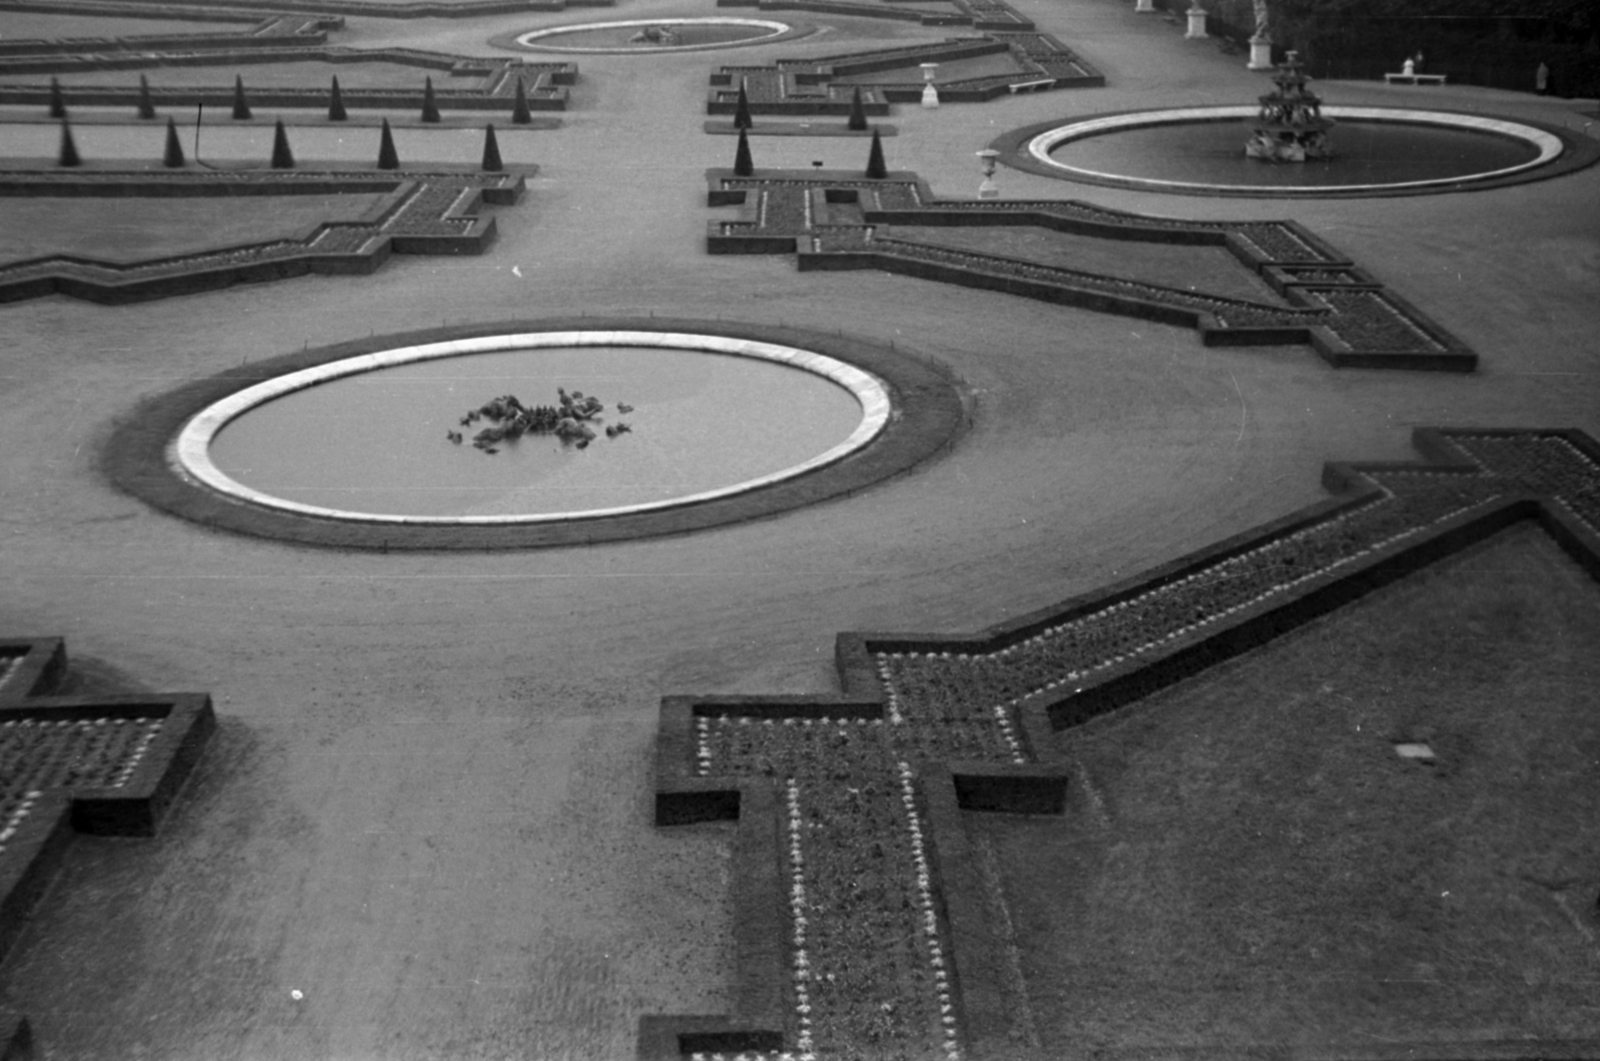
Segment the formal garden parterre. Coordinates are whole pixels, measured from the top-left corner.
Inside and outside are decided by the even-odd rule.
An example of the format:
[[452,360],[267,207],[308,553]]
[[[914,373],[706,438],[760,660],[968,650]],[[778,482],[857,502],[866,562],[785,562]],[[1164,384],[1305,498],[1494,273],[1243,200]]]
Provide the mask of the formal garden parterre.
[[[676,696],[663,701],[656,763],[658,825],[735,818],[736,1002],[730,1013],[646,1018],[638,1031],[641,1056],[1000,1058],[1024,1039],[1004,943],[1010,936],[983,870],[972,814],[1062,815],[1073,765],[1055,760],[1054,736],[1183,681],[1511,526],[1536,524],[1599,579],[1600,449],[1581,431],[1450,430],[1417,433],[1425,465],[1328,465],[1323,479],[1339,496],[1153,570],[974,635],[841,634],[836,649],[842,696]],[[941,201],[911,172],[873,181],[848,172],[767,171],[750,178],[713,174],[710,205],[743,207],[741,220],[710,225],[711,253],[796,253],[800,270],[880,269],[1201,329],[1206,345],[1310,343],[1333,365],[1472,370],[1473,351],[1306,227],[1292,221],[1194,221],[1147,217],[1070,201]],[[210,730],[210,701],[203,696],[52,697],[66,662],[60,641],[0,642],[0,814],[0,956],[15,919],[42,889],[70,827],[132,832],[153,829]],[[437,171],[384,174],[329,171],[184,173],[31,171],[0,175],[0,195],[95,195],[111,186],[151,195],[273,195],[324,189],[385,195],[371,219],[321,226],[303,238],[124,265],[53,257],[0,269],[0,291],[128,301],[304,272],[370,272],[391,252],[479,253],[494,234],[479,204],[516,202],[524,176]],[[990,37],[760,68],[724,68],[714,86],[748,85],[753,109],[775,114],[832,113],[859,83],[841,80],[929,62],[1006,55],[1021,72],[938,84],[950,101],[1099,76],[1061,44],[1003,4],[959,0],[957,20],[940,11],[816,0],[759,0],[762,6],[974,26]],[[502,106],[524,65],[405,50],[340,51],[320,41],[338,13],[403,18],[562,10],[564,2],[427,4],[285,0],[274,7],[308,14],[255,22],[265,55],[235,48],[233,35],[109,40],[77,69],[124,69],[117,53],[161,44],[176,64],[388,61],[486,81],[444,100],[453,107]],[[1133,244],[1220,247],[1271,294],[1235,298],[1006,254],[1005,235],[1026,228]],[[149,401],[117,428],[101,469],[156,507],[174,507],[171,482],[149,485],[179,407],[261,370],[255,365]],[[889,474],[939,451],[960,433],[966,395],[943,367],[924,363],[912,387],[935,414]],[[597,534],[581,527],[559,540],[418,539],[419,549],[521,548],[699,529],[693,521]],[[383,550],[408,544],[326,528],[268,532],[286,539]],[[877,116],[922,87],[911,79],[861,86]],[[420,88],[350,91],[352,105],[415,108]],[[163,104],[227,103],[229,89],[155,87]],[[68,90],[72,105],[132,105],[134,87]],[[321,106],[321,89],[251,92],[264,105]],[[27,1023],[0,1012],[0,1050],[26,1048]],[[260,534],[256,528],[213,505],[198,517],[210,525]],[[282,358],[280,368],[362,347],[360,342]],[[33,75],[85,48],[79,40],[23,71]],[[832,488],[798,493],[795,505],[839,494]],[[942,243],[928,233],[942,228],[974,238]],[[35,80],[27,106],[47,102]],[[35,41],[0,56],[34,54]],[[756,505],[733,519],[771,514]]]
[[[136,837],[153,835],[171,808],[216,725],[210,697],[205,693],[92,695],[61,695],[57,692],[69,672],[65,643],[58,637],[0,640],[0,830],[0,960],[24,930],[31,910],[50,885],[73,833]],[[31,1045],[31,1036],[25,1016],[0,1010],[0,1049],[9,1057]]]
[[1511,527],[1534,520],[1597,581],[1600,575],[1600,446],[1579,431],[1422,430],[1415,437],[1427,464],[1329,465],[1324,481],[1341,496],[1150,572],[968,638],[910,634],[842,634],[836,647],[843,697],[669,697],[662,705],[657,766],[657,821],[661,826],[732,816],[743,835],[778,832],[780,840],[736,844],[740,858],[769,862],[738,873],[741,979],[766,987],[742,997],[743,1009],[723,1017],[649,1018],[641,1025],[640,1056],[755,1056],[911,1058],[1004,1057],[1017,1043],[1015,1015],[1003,995],[1006,932],[988,903],[959,809],[1060,814],[1065,808],[1066,765],[1047,761],[1054,735],[1230,659]]
[[[895,173],[878,180],[841,172],[765,171],[746,177],[716,169],[708,174],[710,207],[742,206],[740,220],[710,222],[706,249],[712,254],[795,253],[799,270],[877,269],[1197,328],[1206,346],[1308,343],[1333,366],[1472,372],[1478,360],[1465,344],[1296,221],[1209,222],[1147,217],[1070,201],[939,200],[914,173]],[[1228,297],[1015,258],[1006,254],[1008,227],[1032,226],[1104,240],[1226,247],[1241,268],[1263,277],[1283,299],[1279,304]],[[992,252],[896,237],[897,224],[993,232]]]
[[920,101],[926,84],[920,69],[923,63],[962,64],[961,72],[932,79],[941,100],[947,102],[980,102],[1020,91],[1104,85],[1104,76],[1051,35],[1028,31],[1006,32],[991,30],[988,35],[805,59],[782,59],[771,65],[723,66],[711,75],[707,114],[736,114],[742,89],[750,114],[799,116],[850,113],[853,95],[859,90],[866,115],[887,115],[888,104]]
[[385,197],[369,220],[320,224],[302,238],[217,249],[128,264],[58,256],[0,264],[0,302],[40,297],[55,293],[111,304],[167,297],[252,282],[312,274],[368,274],[380,267],[390,254],[481,254],[495,237],[494,217],[483,214],[483,204],[514,204],[525,189],[526,173],[408,172],[390,174],[343,171],[216,170],[179,172],[14,170],[0,173],[0,196],[67,199],[90,196],[177,198],[376,193]]

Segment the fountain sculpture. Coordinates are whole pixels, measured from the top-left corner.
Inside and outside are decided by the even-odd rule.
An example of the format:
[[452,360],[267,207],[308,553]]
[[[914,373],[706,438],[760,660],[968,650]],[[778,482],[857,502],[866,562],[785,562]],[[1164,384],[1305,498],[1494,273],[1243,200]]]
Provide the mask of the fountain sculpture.
[[1303,162],[1309,159],[1329,159],[1333,154],[1328,134],[1335,122],[1322,116],[1320,99],[1306,88],[1306,78],[1296,52],[1290,50],[1273,75],[1274,91],[1261,97],[1259,116],[1249,124],[1251,135],[1244,150],[1248,157],[1280,162]]

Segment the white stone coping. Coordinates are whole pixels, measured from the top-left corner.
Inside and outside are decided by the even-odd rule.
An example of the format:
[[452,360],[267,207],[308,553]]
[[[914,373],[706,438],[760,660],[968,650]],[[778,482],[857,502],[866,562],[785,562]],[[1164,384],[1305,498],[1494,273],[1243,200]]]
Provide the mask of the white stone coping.
[[[389,349],[339,360],[285,374],[248,387],[211,404],[191,418],[168,447],[167,461],[180,475],[251,504],[299,514],[374,524],[429,525],[507,525],[561,522],[675,508],[747,492],[824,467],[869,444],[889,422],[892,402],[885,384],[875,376],[842,361],[811,351],[767,342],[716,335],[630,330],[583,330],[508,334],[451,340]],[[554,513],[442,516],[373,514],[309,505],[278,498],[241,484],[217,468],[209,456],[211,442],[227,423],[267,401],[339,378],[416,362],[489,352],[576,346],[617,346],[684,350],[762,359],[820,375],[850,391],[863,409],[863,419],[847,439],[806,461],[777,472],[724,487],[660,501],[598,509]]]
[[546,39],[576,32],[601,29],[658,26],[697,25],[724,25],[762,27],[773,31],[763,36],[733,41],[677,45],[655,45],[639,51],[657,52],[739,46],[753,44],[789,31],[794,27],[778,21],[731,17],[708,16],[610,21],[557,26],[525,33],[515,37],[516,44],[550,50],[577,52],[615,52],[621,50],[632,51],[636,49],[621,49],[617,46],[571,46],[546,43]]
[[1115,115],[1070,123],[1035,135],[1026,147],[1033,160],[1061,171],[1099,179],[1122,181],[1157,188],[1240,191],[1256,188],[1274,195],[1319,195],[1331,192],[1351,192],[1423,188],[1489,180],[1528,170],[1552,161],[1564,151],[1561,139],[1538,128],[1507,120],[1455,113],[1414,109],[1347,106],[1322,106],[1324,116],[1361,120],[1436,125],[1514,137],[1530,143],[1540,151],[1537,158],[1517,165],[1458,177],[1359,185],[1264,186],[1175,181],[1096,171],[1063,163],[1051,157],[1052,150],[1072,140],[1113,131],[1145,126],[1253,118],[1259,114],[1259,107],[1252,105],[1180,108]]

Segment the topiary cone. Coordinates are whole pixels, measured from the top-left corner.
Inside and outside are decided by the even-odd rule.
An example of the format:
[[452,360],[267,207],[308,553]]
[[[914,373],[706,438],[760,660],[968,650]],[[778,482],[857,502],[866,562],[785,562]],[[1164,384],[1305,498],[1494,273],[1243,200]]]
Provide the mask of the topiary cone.
[[252,118],[252,112],[246,100],[242,79],[242,75],[236,75],[234,90],[232,118],[236,120],[247,120]]
[[49,107],[49,116],[58,119],[65,119],[67,115],[62,89],[57,78],[52,77],[50,84]]
[[182,168],[185,164],[185,157],[181,145],[174,119],[169,116],[167,127],[166,140],[163,163],[168,168]]
[[146,76],[141,74],[139,80],[138,116],[142,119],[153,119],[157,117]]
[[397,170],[400,165],[388,120],[384,118],[382,122],[380,147],[377,168],[384,170]]
[[492,123],[486,125],[484,149],[481,167],[484,172],[501,172],[504,167],[497,141],[494,127]]
[[865,131],[868,127],[860,86],[856,86],[853,93],[850,113],[847,125],[848,129],[856,131]]
[[883,179],[887,177],[888,173],[885,163],[879,130],[874,129],[873,136],[866,173],[866,177],[874,179]]
[[60,123],[61,133],[60,146],[58,156],[58,165],[65,167],[75,167],[81,165],[82,161],[75,144],[67,119],[63,118]]
[[271,162],[271,169],[295,169],[295,162],[290,147],[283,122],[280,117],[276,123]]
[[740,128],[734,168],[734,173],[738,176],[752,176],[754,168],[748,140],[747,130]]
[[433,85],[430,76],[425,79],[425,85],[421,113],[421,121],[428,123],[437,123],[441,121],[441,116],[436,103]]
[[516,80],[515,97],[511,121],[515,124],[531,124],[532,118],[527,99],[525,87],[520,74]]
[[753,120],[750,112],[746,84],[746,80],[741,79],[740,86],[733,123],[736,129],[745,130],[753,127]]
[[342,100],[342,96],[339,83],[336,75],[333,75],[331,83],[328,121],[348,121],[348,115]]

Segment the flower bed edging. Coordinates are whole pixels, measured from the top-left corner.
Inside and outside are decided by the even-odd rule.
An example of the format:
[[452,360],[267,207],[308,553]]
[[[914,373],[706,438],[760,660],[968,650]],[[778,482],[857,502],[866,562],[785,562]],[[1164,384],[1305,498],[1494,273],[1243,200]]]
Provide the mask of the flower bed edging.
[[[57,638],[0,641],[0,649],[25,648],[21,663],[13,664],[0,688],[0,738],[22,740],[21,774],[0,778],[0,961],[25,924],[30,910],[51,882],[74,832],[118,836],[154,836],[216,727],[210,696],[201,693],[51,696],[66,667],[65,645]],[[0,1013],[0,1055],[31,1039],[23,1015]],[[96,783],[78,784],[60,779],[81,776],[80,770],[96,775]]]
[[[707,171],[709,207],[740,206],[739,219],[708,223],[707,253],[795,253],[797,271],[874,269],[1192,328],[1208,347],[1307,343],[1333,366],[1464,372],[1476,369],[1477,355],[1440,325],[1359,270],[1348,257],[1293,220],[1225,222],[1149,217],[1075,201],[938,200],[914,172],[895,172],[875,180],[847,171],[759,170],[748,176],[714,168]],[[1028,226],[1128,241],[1225,247],[1244,267],[1264,278],[1288,305],[1211,294],[896,236],[894,225],[965,227]]]
[[[802,1058],[829,1056],[813,1029],[868,1029],[873,999],[833,998],[832,1006],[856,1007],[855,1016],[826,1013],[828,964],[813,952],[817,939],[858,938],[868,964],[877,958],[868,922],[886,912],[873,904],[902,895],[915,941],[926,946],[932,973],[902,984],[935,1023],[935,1036],[905,1021],[893,1029],[908,1057],[1008,1056],[1012,1019],[1003,996],[1004,931],[988,923],[987,891],[969,849],[961,809],[1059,814],[1068,805],[1062,764],[1037,761],[1052,750],[1054,734],[1241,653],[1523,520],[1534,519],[1600,580],[1600,445],[1580,431],[1420,428],[1413,437],[1425,463],[1328,464],[1323,482],[1343,494],[1139,575],[970,636],[843,633],[835,643],[843,697],[671,697],[663,700],[657,763],[658,799],[702,799],[707,792],[785,787],[790,846],[775,857],[790,869],[790,931],[780,921],[773,938],[794,940],[793,1046]],[[1057,642],[1085,649],[1077,670],[998,702],[984,691],[1004,684]],[[904,818],[877,816],[866,831],[848,821],[885,778],[903,798]],[[952,682],[971,670],[978,680],[960,686],[971,702],[951,704],[917,685],[921,673]],[[978,746],[968,731],[978,723],[1006,732],[974,763],[940,749]],[[843,857],[862,883],[844,891],[813,886]],[[748,1026],[697,1017],[696,1033]],[[652,1057],[673,1056],[672,1036],[656,1037]],[[897,842],[908,863],[874,861]],[[783,963],[768,952],[749,967],[768,971]],[[741,821],[767,810],[723,806]],[[901,875],[899,891],[879,887],[885,873]],[[726,1040],[678,1038],[677,1049]],[[835,947],[832,962],[846,963],[852,952]],[[1210,603],[1198,616],[1184,611],[1196,601]]]

